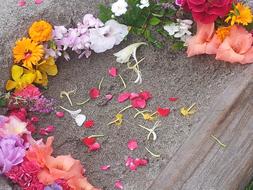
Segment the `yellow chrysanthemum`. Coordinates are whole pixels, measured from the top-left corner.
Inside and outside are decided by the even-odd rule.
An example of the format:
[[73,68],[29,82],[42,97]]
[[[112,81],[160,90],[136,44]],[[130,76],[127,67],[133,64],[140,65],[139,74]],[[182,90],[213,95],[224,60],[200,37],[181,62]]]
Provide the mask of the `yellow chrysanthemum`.
[[6,84],[6,90],[9,91],[15,89],[17,90],[15,91],[21,90],[30,84],[32,84],[34,82],[35,78],[35,74],[31,73],[24,73],[24,68],[17,65],[13,65],[11,71],[12,79],[14,80],[8,80]]
[[225,41],[223,40],[230,34],[231,26],[227,26],[229,27],[219,27],[216,31],[216,33],[218,37],[221,41]]
[[242,4],[243,3],[237,3],[234,8],[235,9],[231,10],[229,15],[226,19],[225,21],[228,23],[231,22],[231,25],[234,25],[235,23],[245,25],[245,26],[252,22],[252,18],[253,16],[250,7]]
[[29,34],[32,40],[36,42],[43,42],[48,41],[52,39],[52,26],[47,22],[42,20],[40,21],[34,22],[30,28],[29,29]]
[[19,39],[16,43],[16,46],[13,48],[14,62],[17,64],[21,62],[22,62],[22,65],[28,69],[31,70],[33,69],[33,65],[35,65],[40,61],[43,56],[44,52],[43,46],[41,45],[39,45],[35,42],[28,38],[24,38],[20,40]]

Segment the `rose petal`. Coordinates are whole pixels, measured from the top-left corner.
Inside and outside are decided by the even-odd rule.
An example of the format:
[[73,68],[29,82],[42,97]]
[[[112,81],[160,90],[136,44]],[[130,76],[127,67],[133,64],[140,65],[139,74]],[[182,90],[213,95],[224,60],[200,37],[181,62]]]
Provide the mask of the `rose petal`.
[[46,127],[45,130],[50,133],[51,132],[55,131],[55,126],[50,125]]
[[124,102],[130,98],[130,93],[126,92],[122,93],[118,96],[118,102],[120,103]]
[[101,166],[100,169],[100,170],[105,171],[109,170],[111,166],[109,165],[103,165],[105,166]]
[[91,88],[89,92],[89,95],[91,99],[95,99],[99,97],[100,95],[100,90],[97,88]]
[[105,96],[107,100],[111,100],[113,97],[113,95],[112,94],[109,94],[105,95]]
[[84,122],[84,127],[86,128],[90,128],[94,126],[94,120],[88,120]]
[[43,3],[43,0],[34,0],[35,4],[39,4]]
[[136,140],[134,139],[130,140],[128,142],[128,149],[130,150],[134,150],[138,148],[138,144]]
[[75,118],[76,125],[77,124],[80,128],[82,126],[86,119],[86,116],[82,114],[78,114]]
[[139,95],[138,93],[131,93],[130,96],[130,100],[131,100],[140,96]]
[[138,166],[146,166],[148,164],[148,160],[144,159],[137,158],[134,160],[134,164]]
[[86,137],[82,139],[83,144],[89,147],[90,146],[94,144],[95,142],[96,144],[96,138],[91,137],[89,138],[90,137]]
[[89,151],[95,151],[101,148],[100,144],[96,142],[95,143],[89,146]]
[[119,180],[118,179],[115,183],[114,187],[117,189],[121,189],[122,190],[123,188],[123,183]]
[[115,77],[117,76],[117,68],[113,67],[109,68],[108,72],[110,76]]
[[146,101],[143,99],[139,97],[137,98],[136,98],[131,101],[131,105],[135,108],[141,108],[142,109],[146,107]]
[[18,5],[18,6],[22,7],[26,5],[26,1],[24,0],[19,0]]
[[65,114],[63,113],[65,112],[56,112],[56,117],[61,118],[63,118]]
[[174,102],[178,100],[178,98],[176,97],[171,97],[170,96],[169,101]]
[[163,117],[165,117],[169,115],[170,113],[170,109],[168,108],[160,108],[160,106],[157,110],[158,114]]
[[152,97],[151,93],[147,91],[144,91],[140,93],[139,92],[139,96],[143,98],[143,99],[147,101],[148,100],[151,98],[152,98]]

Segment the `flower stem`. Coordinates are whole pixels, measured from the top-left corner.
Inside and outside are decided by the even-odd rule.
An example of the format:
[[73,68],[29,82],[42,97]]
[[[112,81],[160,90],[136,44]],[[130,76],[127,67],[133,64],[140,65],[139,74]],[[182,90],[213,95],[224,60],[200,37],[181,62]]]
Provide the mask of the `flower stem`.
[[226,148],[227,145],[226,145],[219,140],[218,138],[213,135],[210,136],[221,146],[221,147]]

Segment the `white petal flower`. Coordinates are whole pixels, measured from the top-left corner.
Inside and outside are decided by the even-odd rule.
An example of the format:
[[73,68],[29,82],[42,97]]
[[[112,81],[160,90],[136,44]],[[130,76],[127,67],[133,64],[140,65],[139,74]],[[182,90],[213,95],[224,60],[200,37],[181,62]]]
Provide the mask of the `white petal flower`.
[[69,113],[71,116],[75,121],[78,126],[81,127],[84,122],[85,122],[86,118],[87,117],[83,114],[80,114],[82,110],[81,109],[75,110],[77,111],[72,111],[65,108],[61,106],[59,107],[61,108]]
[[116,21],[114,20],[110,20],[105,23],[104,27],[98,28],[90,29],[90,43],[91,41],[90,49],[94,50],[96,53],[100,53],[112,48],[113,48],[114,45],[116,45],[120,44],[127,35],[129,31],[128,32],[128,28],[126,25],[120,24]]
[[112,4],[111,10],[114,14],[116,16],[120,16],[126,13],[127,11],[128,4],[127,3],[125,0],[118,0],[118,1]]
[[141,0],[140,3],[139,7],[141,8],[139,9],[142,9],[146,7],[149,7],[150,5],[149,0]]
[[114,54],[115,57],[116,55],[116,61],[119,63],[125,63],[129,62],[131,56],[133,56],[136,62],[137,62],[136,53],[137,49],[142,45],[147,45],[147,43],[141,42],[139,43],[135,43],[130,45],[125,48]]
[[170,36],[172,36],[177,32],[179,31],[179,25],[175,23],[171,23],[173,24],[169,24],[164,26],[164,30],[168,32]]

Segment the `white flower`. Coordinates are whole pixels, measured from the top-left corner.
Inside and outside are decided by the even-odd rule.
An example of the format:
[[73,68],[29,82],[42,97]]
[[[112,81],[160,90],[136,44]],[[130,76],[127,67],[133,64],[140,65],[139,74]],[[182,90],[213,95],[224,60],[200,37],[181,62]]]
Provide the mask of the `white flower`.
[[86,119],[86,116],[84,114],[80,114],[82,110],[81,109],[75,110],[77,111],[72,111],[65,108],[61,106],[59,107],[61,108],[69,113],[74,120],[75,120],[76,124],[80,127],[82,126]]
[[116,55],[116,61],[119,63],[125,63],[129,62],[131,56],[133,56],[136,62],[137,62],[136,54],[137,48],[141,46],[142,45],[147,45],[146,43],[142,42],[138,43],[135,43],[130,45],[125,48],[114,54],[115,57]]
[[146,7],[149,7],[150,3],[149,4],[149,0],[141,0],[140,3],[139,7],[141,8],[139,9],[142,9]]
[[116,16],[120,16],[126,13],[127,11],[128,4],[127,3],[125,0],[118,0],[118,1],[112,4],[111,10],[115,15]]
[[179,31],[179,25],[175,23],[171,23],[173,24],[169,24],[164,26],[164,30],[168,32],[170,36],[172,36],[177,32]]
[[120,24],[116,21],[114,20],[110,20],[105,23],[104,27],[98,28],[90,29],[90,40],[91,46],[90,44],[90,49],[94,50],[96,53],[100,53],[112,48],[113,48],[114,45],[117,45],[121,43],[122,41],[127,35],[129,31],[128,32],[128,28],[126,25]]

